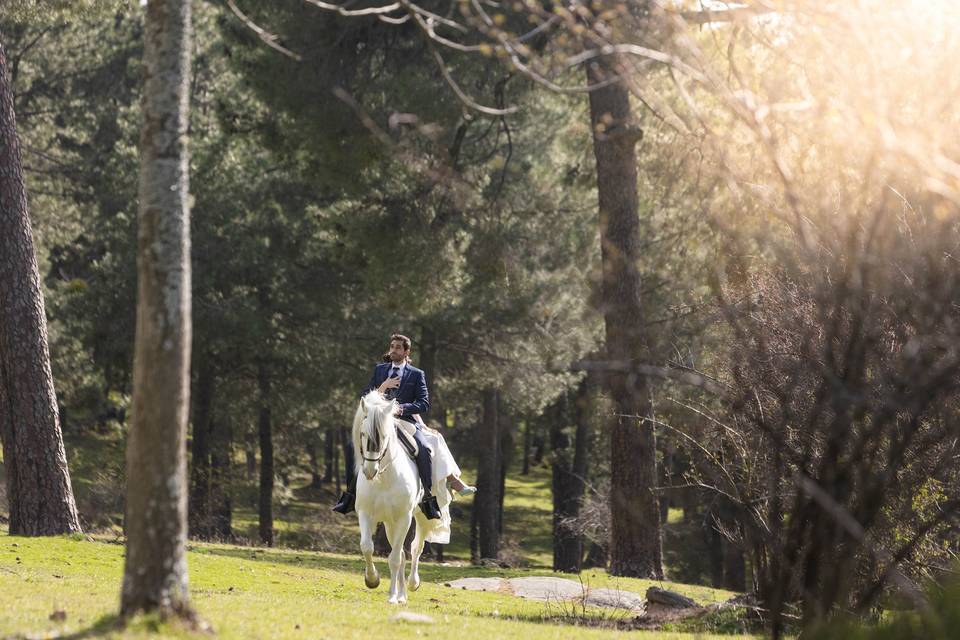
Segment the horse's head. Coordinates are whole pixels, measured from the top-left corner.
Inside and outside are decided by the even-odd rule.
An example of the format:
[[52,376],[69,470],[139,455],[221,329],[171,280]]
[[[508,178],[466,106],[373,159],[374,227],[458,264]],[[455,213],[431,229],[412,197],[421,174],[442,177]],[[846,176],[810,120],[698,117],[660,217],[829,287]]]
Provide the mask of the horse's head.
[[354,446],[359,455],[357,465],[368,480],[375,478],[381,469],[392,439],[395,435],[394,431],[393,412],[396,402],[385,400],[377,391],[373,391],[363,398],[354,426]]

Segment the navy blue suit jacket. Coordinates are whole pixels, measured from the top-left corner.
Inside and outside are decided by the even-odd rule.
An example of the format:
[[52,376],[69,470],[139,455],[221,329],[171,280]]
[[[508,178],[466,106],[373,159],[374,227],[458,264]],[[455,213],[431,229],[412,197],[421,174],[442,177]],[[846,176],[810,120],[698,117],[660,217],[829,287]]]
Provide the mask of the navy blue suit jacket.
[[[407,363],[398,390],[387,390],[397,392],[394,397],[400,406],[402,412],[398,417],[414,423],[413,414],[420,414],[422,418],[429,409],[429,399],[425,376],[423,371]],[[387,362],[376,365],[369,383],[362,393],[362,396],[377,388],[388,378],[392,364]]]

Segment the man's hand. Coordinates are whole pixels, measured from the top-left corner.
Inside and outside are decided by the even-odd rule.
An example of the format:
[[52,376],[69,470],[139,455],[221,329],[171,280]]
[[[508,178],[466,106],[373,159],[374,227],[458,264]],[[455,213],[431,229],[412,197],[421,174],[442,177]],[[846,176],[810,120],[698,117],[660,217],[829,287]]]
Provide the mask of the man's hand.
[[394,407],[393,414],[393,415],[398,416],[402,414],[403,412],[402,406],[398,404]]
[[399,387],[400,383],[400,379],[397,377],[389,378],[382,383],[378,389],[379,393],[384,394],[387,390]]

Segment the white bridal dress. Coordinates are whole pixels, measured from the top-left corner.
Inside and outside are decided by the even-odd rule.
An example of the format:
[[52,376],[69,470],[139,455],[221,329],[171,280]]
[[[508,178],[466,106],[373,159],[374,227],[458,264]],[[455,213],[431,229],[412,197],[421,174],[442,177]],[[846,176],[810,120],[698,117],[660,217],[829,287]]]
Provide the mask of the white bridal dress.
[[[427,443],[432,452],[432,473],[433,481],[432,494],[436,496],[441,513],[440,522],[434,521],[434,526],[425,538],[427,542],[438,544],[448,544],[450,540],[450,527],[451,521],[449,505],[454,498],[447,486],[446,480],[450,475],[459,478],[461,471],[440,432],[425,426],[420,420],[423,438]],[[416,427],[404,419],[396,421],[411,437]]]

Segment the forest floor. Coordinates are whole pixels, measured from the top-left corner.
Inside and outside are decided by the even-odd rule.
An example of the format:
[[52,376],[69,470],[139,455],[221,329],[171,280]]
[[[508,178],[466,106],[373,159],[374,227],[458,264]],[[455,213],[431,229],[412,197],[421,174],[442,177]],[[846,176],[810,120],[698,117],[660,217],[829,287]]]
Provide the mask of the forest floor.
[[[651,640],[731,637],[739,628],[729,609],[708,609],[706,614],[664,625],[664,630],[648,631],[632,613],[560,602],[547,602],[525,599],[503,592],[467,591],[444,585],[462,577],[510,578],[551,574],[543,569],[506,569],[477,567],[466,564],[424,564],[421,569],[422,585],[406,605],[392,606],[386,603],[386,579],[376,591],[364,588],[361,573],[362,562],[357,555],[191,543],[188,556],[192,603],[221,638],[377,638],[384,637],[407,638],[523,638],[527,640],[570,637],[588,639],[627,634]],[[115,627],[123,560],[123,546],[110,540],[87,536],[29,538],[1,535],[0,540],[0,638],[63,637],[192,637],[186,630],[150,617],[138,619],[122,632]],[[704,604],[725,602],[732,594],[709,588],[613,577],[598,569],[583,573],[582,582],[592,588],[616,588],[641,594],[654,583],[675,590]],[[381,573],[389,571],[381,559]]]
[[[451,544],[444,547],[444,563],[426,557],[421,569],[422,587],[402,608],[386,604],[386,579],[376,591],[363,588],[356,517],[342,517],[328,510],[337,495],[333,485],[310,489],[307,476],[292,477],[289,488],[279,484],[275,493],[275,548],[256,547],[256,477],[236,478],[233,491],[235,544],[190,543],[189,564],[192,599],[199,612],[222,638],[300,638],[403,637],[513,638],[602,637],[641,632],[644,639],[729,637],[745,632],[744,609],[718,606],[736,594],[726,591],[682,583],[687,568],[671,569],[672,549],[696,542],[682,524],[682,512],[672,508],[664,534],[667,571],[676,583],[610,577],[601,569],[586,569],[578,578],[586,590],[617,589],[642,596],[653,584],[689,596],[705,608],[696,611],[655,613],[606,609],[571,601],[522,599],[504,590],[481,592],[443,586],[463,578],[510,578],[559,575],[552,573],[550,469],[533,465],[529,474],[508,473],[504,508],[503,567],[470,565],[469,530],[471,499],[454,502]],[[123,447],[117,434],[86,434],[66,436],[73,483],[85,530],[93,535],[42,539],[10,537],[0,525],[0,638],[65,637],[143,637],[158,629],[164,636],[187,637],[189,633],[147,617],[121,632],[114,629],[123,559],[121,523]],[[431,622],[393,620],[398,613],[429,615]],[[377,560],[382,574],[388,574],[385,559]],[[472,480],[473,472],[465,468],[465,479]]]

